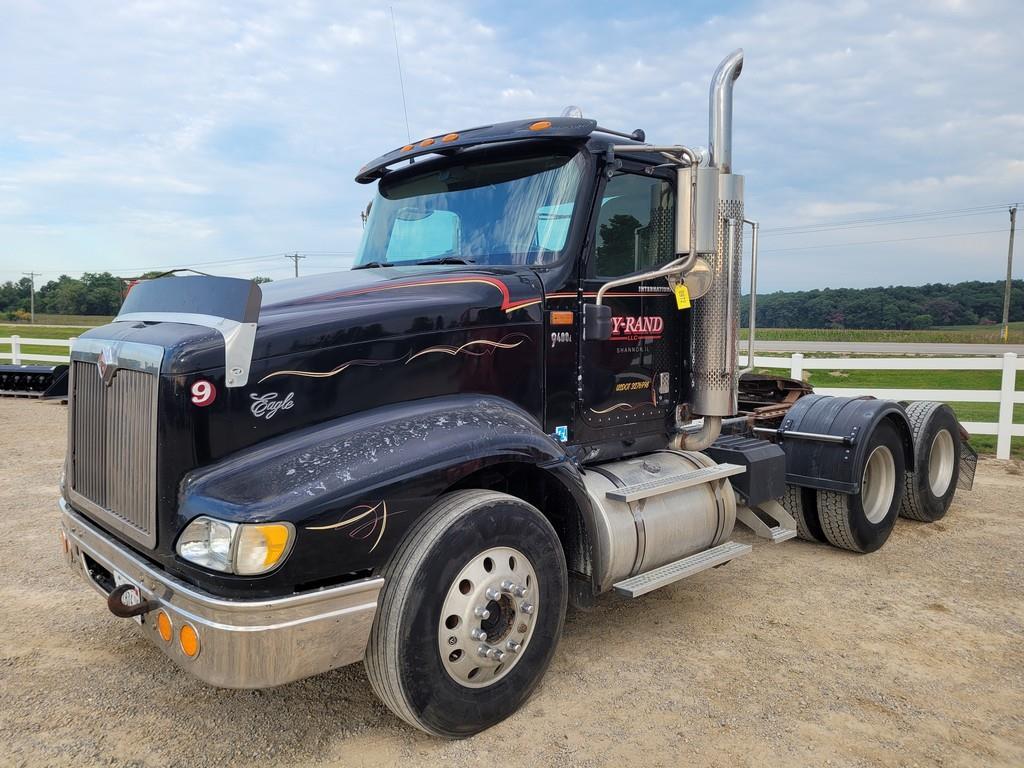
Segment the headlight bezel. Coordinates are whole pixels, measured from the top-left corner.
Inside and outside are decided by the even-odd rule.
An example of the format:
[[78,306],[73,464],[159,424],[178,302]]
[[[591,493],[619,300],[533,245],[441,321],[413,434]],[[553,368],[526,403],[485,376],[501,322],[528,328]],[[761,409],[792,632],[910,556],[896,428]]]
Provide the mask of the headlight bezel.
[[[279,568],[287,561],[293,547],[295,538],[295,525],[286,521],[275,521],[255,523],[242,523],[223,520],[206,515],[201,515],[189,521],[179,534],[174,548],[177,556],[187,563],[215,573],[246,577],[266,576]],[[253,546],[258,546],[261,535],[269,553],[272,549],[276,557],[270,564],[256,567],[252,564]],[[272,543],[267,535],[267,530],[272,530],[279,537],[282,530],[286,536],[282,546],[279,539]]]

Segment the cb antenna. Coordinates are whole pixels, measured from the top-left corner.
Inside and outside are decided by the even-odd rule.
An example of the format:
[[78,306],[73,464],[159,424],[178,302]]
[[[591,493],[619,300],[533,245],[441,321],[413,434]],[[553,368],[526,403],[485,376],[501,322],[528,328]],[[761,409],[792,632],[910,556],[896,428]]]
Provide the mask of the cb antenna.
[[411,133],[403,79],[399,48],[399,44],[393,6],[389,6],[389,10],[391,15],[392,27],[395,44],[396,58],[401,94],[404,115],[407,132],[407,139],[411,144]]

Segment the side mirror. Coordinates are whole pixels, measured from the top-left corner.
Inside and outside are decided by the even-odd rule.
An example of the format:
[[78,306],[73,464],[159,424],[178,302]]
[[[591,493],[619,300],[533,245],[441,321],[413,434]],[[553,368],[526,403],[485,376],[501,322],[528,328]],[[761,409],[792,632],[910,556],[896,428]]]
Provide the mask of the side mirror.
[[583,308],[583,339],[590,341],[604,341],[611,338],[612,324],[611,308],[609,305],[585,304]]

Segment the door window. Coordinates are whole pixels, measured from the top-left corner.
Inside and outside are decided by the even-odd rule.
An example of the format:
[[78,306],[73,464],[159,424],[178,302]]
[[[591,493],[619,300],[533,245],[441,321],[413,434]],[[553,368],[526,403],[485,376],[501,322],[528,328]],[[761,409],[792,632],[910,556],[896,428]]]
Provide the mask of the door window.
[[605,186],[597,226],[596,249],[591,274],[596,277],[613,278],[649,269],[671,260],[675,254],[674,231],[674,186],[667,180],[651,176],[623,173],[611,178]]

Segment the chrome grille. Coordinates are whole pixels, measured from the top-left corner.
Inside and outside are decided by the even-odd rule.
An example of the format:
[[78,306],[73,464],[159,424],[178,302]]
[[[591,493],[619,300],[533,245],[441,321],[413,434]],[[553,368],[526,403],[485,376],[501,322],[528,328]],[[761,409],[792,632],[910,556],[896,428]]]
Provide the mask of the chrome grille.
[[118,360],[114,374],[107,385],[99,374],[95,350],[74,349],[72,353],[69,450],[70,458],[69,495],[71,502],[101,523],[150,548],[156,544],[156,492],[155,479],[156,439],[156,407],[159,361],[152,363],[159,346],[113,344]]

